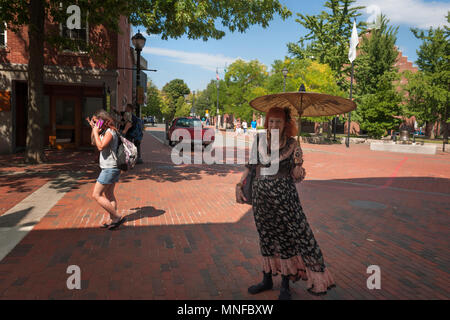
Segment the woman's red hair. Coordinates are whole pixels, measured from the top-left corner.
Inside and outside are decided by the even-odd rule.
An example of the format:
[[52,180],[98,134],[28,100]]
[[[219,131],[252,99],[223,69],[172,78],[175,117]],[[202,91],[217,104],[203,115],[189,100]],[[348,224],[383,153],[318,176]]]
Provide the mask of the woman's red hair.
[[[268,127],[268,123],[269,119],[273,117],[278,118],[282,118],[285,122],[283,133],[286,137],[291,137],[297,135],[298,131],[295,121],[290,115],[290,109],[289,111],[285,109],[278,107],[273,107],[267,112],[264,126],[266,130]],[[287,121],[287,113],[289,113],[289,118]]]

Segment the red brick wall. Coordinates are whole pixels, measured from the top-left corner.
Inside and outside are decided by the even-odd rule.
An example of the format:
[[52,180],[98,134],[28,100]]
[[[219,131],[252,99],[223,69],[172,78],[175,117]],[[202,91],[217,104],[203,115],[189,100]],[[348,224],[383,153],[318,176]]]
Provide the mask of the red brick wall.
[[[45,65],[51,65],[72,66],[94,68],[115,68],[117,65],[117,45],[118,38],[117,34],[108,31],[102,26],[90,27],[89,34],[89,41],[96,44],[99,48],[99,56],[103,57],[107,55],[111,59],[106,63],[86,54],[58,52],[53,48],[46,44],[44,50]],[[29,52],[28,27],[21,27],[19,33],[14,33],[10,30],[7,30],[7,49],[0,49],[0,63],[27,64],[29,59]],[[45,33],[55,32],[59,32],[59,26],[53,24],[49,21],[46,21],[45,28]],[[123,22],[121,27],[128,24]]]
[[28,27],[24,27],[16,34],[7,29],[7,49],[0,49],[0,63],[7,63],[26,64],[29,58],[28,51],[28,42],[29,44],[28,35]]

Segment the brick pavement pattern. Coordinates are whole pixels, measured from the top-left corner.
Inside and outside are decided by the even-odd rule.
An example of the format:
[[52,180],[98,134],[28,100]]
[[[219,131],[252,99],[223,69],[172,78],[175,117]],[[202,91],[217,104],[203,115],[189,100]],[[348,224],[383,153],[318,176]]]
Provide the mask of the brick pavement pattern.
[[[0,174],[2,198],[0,202],[1,214],[55,176],[44,173],[63,171],[81,171],[77,186],[71,189],[0,263],[0,299],[231,299],[235,300],[278,299],[280,276],[274,278],[274,289],[254,296],[247,294],[247,287],[261,280],[258,237],[250,206],[235,204],[234,187],[244,168],[240,165],[174,165],[170,157],[171,149],[153,137],[161,132],[156,128],[146,134],[142,145],[144,164],[121,176],[116,192],[120,212],[127,217],[127,222],[115,231],[100,229],[107,216],[90,196],[98,173],[95,152],[89,152],[41,166],[18,168],[0,156]],[[450,263],[449,241],[450,187],[450,154],[426,155],[397,154],[371,151],[367,145],[319,145],[303,144],[307,176],[301,187],[302,206],[337,284],[326,296],[316,297],[307,293],[303,281],[291,285],[293,299],[306,300],[362,299],[449,299],[450,293],[448,288]],[[369,275],[365,272],[370,264],[381,267],[381,290],[369,290],[365,284]],[[65,284],[69,276],[66,272],[69,265],[78,265],[81,270],[81,290],[68,290]]]

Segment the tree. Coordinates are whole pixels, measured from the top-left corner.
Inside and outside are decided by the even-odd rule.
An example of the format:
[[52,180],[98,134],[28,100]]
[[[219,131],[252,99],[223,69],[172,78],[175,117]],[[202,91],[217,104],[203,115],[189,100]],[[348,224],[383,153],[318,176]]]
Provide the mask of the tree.
[[181,96],[184,100],[184,95],[190,94],[190,90],[183,80],[179,79],[174,79],[165,85],[162,90],[163,94],[167,97],[166,103],[169,110],[166,114],[166,120],[171,120],[174,118],[177,108],[178,100]]
[[389,21],[383,14],[381,16],[379,29],[373,29],[364,35],[359,46],[360,51],[355,63],[355,94],[361,96],[368,94],[372,94],[378,92],[378,84],[386,72],[395,72],[395,63],[398,56],[398,52],[395,46],[397,38],[398,27],[389,26]]
[[143,107],[143,114],[147,116],[152,116],[156,117],[159,119],[163,118],[162,117],[162,99],[159,91],[155,84],[150,80],[147,85],[147,102],[146,106]]
[[[419,67],[420,71],[414,74],[410,73],[407,74],[408,83],[405,87],[407,94],[407,106],[408,110],[421,120],[433,123],[439,120],[444,128],[444,140],[448,142],[448,124],[450,121],[449,104],[450,78],[450,64],[449,60],[450,54],[449,29],[446,25],[445,29],[439,28],[435,29],[431,28],[426,33],[417,29],[411,29],[415,37],[423,41],[420,47],[417,51],[418,58],[416,62]],[[435,130],[432,130],[431,138],[435,139]],[[446,18],[450,22],[449,13]]]
[[237,117],[247,120],[252,120],[253,110],[248,103],[256,97],[254,90],[259,87],[263,87],[266,79],[268,75],[266,66],[262,64],[257,60],[253,60],[248,62],[238,59],[230,65],[226,74],[225,75],[225,80],[227,88],[227,94],[228,98],[224,108],[224,112],[233,114]]
[[[126,16],[133,25],[143,25],[149,34],[160,34],[163,39],[178,38],[186,34],[191,39],[220,39],[225,35],[225,31],[217,29],[218,21],[231,32],[235,31],[244,32],[250,25],[259,24],[266,28],[276,13],[284,19],[291,15],[290,11],[277,0],[250,0],[244,1],[210,0],[201,1],[187,0],[168,1],[164,0],[107,0],[103,1],[77,0],[76,4],[84,11],[89,10],[87,17],[89,24],[92,28],[98,25],[104,25],[108,31],[118,32],[118,19],[120,15]],[[59,32],[58,24],[66,22],[67,16],[65,10],[68,6],[74,4],[72,0],[34,0],[30,1],[14,0],[0,0],[0,21],[7,23],[9,28],[16,31],[23,26],[29,26],[28,30],[30,57],[28,64],[29,98],[29,108],[26,159],[29,162],[41,162],[45,161],[43,149],[43,130],[41,116],[41,109],[43,105],[44,63],[43,59],[44,51],[44,42],[52,46],[64,46],[69,43],[58,36]],[[44,22],[46,17],[50,17],[55,26],[49,30],[44,29]],[[98,47],[94,41],[89,47],[95,53]],[[96,57],[105,56],[97,52]],[[78,46],[74,42],[69,45]]]
[[358,107],[354,113],[354,120],[360,123],[361,129],[367,131],[369,135],[378,138],[384,135],[387,130],[395,129],[401,121],[393,116],[402,114],[401,101],[401,97],[393,84],[399,80],[399,75],[394,65],[398,56],[398,53],[395,47],[397,28],[388,25],[389,21],[382,15],[379,21],[380,24],[378,29],[373,29],[367,34],[362,37],[359,55],[355,61],[355,95],[358,103]]
[[[319,92],[343,97],[347,94],[341,90],[336,81],[336,77],[328,64],[322,64],[317,61],[309,59],[292,58],[294,59],[285,58],[285,61],[277,60],[272,64],[272,70],[267,82],[268,93],[276,93],[281,92],[284,86],[284,78],[282,73],[282,69],[285,68],[289,71],[286,77],[286,91],[298,91],[301,85],[304,84],[306,91]],[[328,122],[334,117],[330,116],[328,117],[307,117],[308,120],[321,123]]]
[[191,105],[186,103],[186,101],[184,97],[179,97],[177,100],[176,105],[176,109],[174,117],[185,117],[190,115],[191,107]]
[[368,135],[375,138],[381,138],[386,132],[386,130],[392,130],[399,126],[401,120],[392,116],[402,114],[401,101],[401,97],[393,86],[392,82],[398,79],[395,73],[391,72],[387,72],[378,80],[376,92],[364,95],[360,100],[357,111],[355,113],[355,119],[359,122],[361,129],[367,131]]
[[[324,5],[330,11],[323,11],[318,15],[304,15],[297,12],[298,19],[295,20],[310,32],[305,36],[300,37],[300,40],[296,43],[287,43],[289,53],[294,57],[302,59],[308,58],[316,60],[322,64],[328,64],[338,78],[338,83],[342,89],[346,89],[346,85],[344,80],[345,66],[348,62],[348,56],[349,40],[351,36],[353,21],[362,14],[357,12],[365,7],[362,6],[352,7],[356,0],[328,0]],[[358,22],[357,27],[361,29],[365,26],[365,22]]]
[[198,116],[203,117],[205,116],[206,110],[211,111],[211,106],[210,108],[211,103],[210,98],[207,93],[207,92],[206,88],[205,90],[196,92],[194,109],[195,107],[195,112]]
[[224,31],[218,29],[218,21],[231,32],[238,31],[243,33],[252,25],[258,24],[265,28],[269,25],[275,14],[279,14],[283,20],[290,16],[291,12],[277,0],[241,0],[237,1],[221,0],[206,0],[202,1],[188,0],[179,0],[175,1],[161,0],[135,0],[131,2],[136,9],[130,16],[130,22],[134,25],[142,25],[146,27],[148,34],[160,34],[162,39],[166,40],[170,38],[178,38],[185,35],[190,39],[202,39],[206,41],[211,38],[216,39],[220,39],[225,35]]

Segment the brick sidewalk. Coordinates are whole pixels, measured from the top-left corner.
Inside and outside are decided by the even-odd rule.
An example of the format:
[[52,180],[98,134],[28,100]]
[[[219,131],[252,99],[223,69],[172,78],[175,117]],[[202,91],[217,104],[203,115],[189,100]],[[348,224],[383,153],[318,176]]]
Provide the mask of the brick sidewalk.
[[[240,165],[172,165],[169,149],[147,133],[142,147],[145,164],[122,176],[116,190],[120,211],[128,217],[126,224],[115,231],[98,229],[105,217],[102,211],[90,197],[97,172],[91,158],[75,165],[74,169],[87,168],[77,187],[68,192],[0,264],[0,299],[277,299],[280,277],[275,278],[274,290],[254,296],[247,294],[247,287],[261,279],[258,238],[250,207],[234,203],[234,187],[243,169]],[[444,155],[426,156],[372,152],[367,146],[353,145],[347,150],[344,145],[303,145],[307,178],[302,186],[302,204],[337,286],[325,297],[310,296],[301,281],[293,285],[293,299],[448,299],[450,295],[448,290],[450,258],[448,237],[450,205],[450,156]],[[81,269],[82,289],[71,291],[66,288],[68,265],[78,265]],[[368,290],[366,268],[370,265],[380,265],[382,275],[381,290]],[[29,178],[18,176],[16,188]]]
[[49,161],[45,164],[31,165],[24,163],[24,154],[0,155],[0,193],[3,195],[0,199],[0,216],[25,198],[48,182],[57,177],[60,173],[67,172],[81,172],[81,176],[86,179],[95,177],[98,173],[98,153],[93,150],[89,151],[69,151],[47,150],[45,153]]

